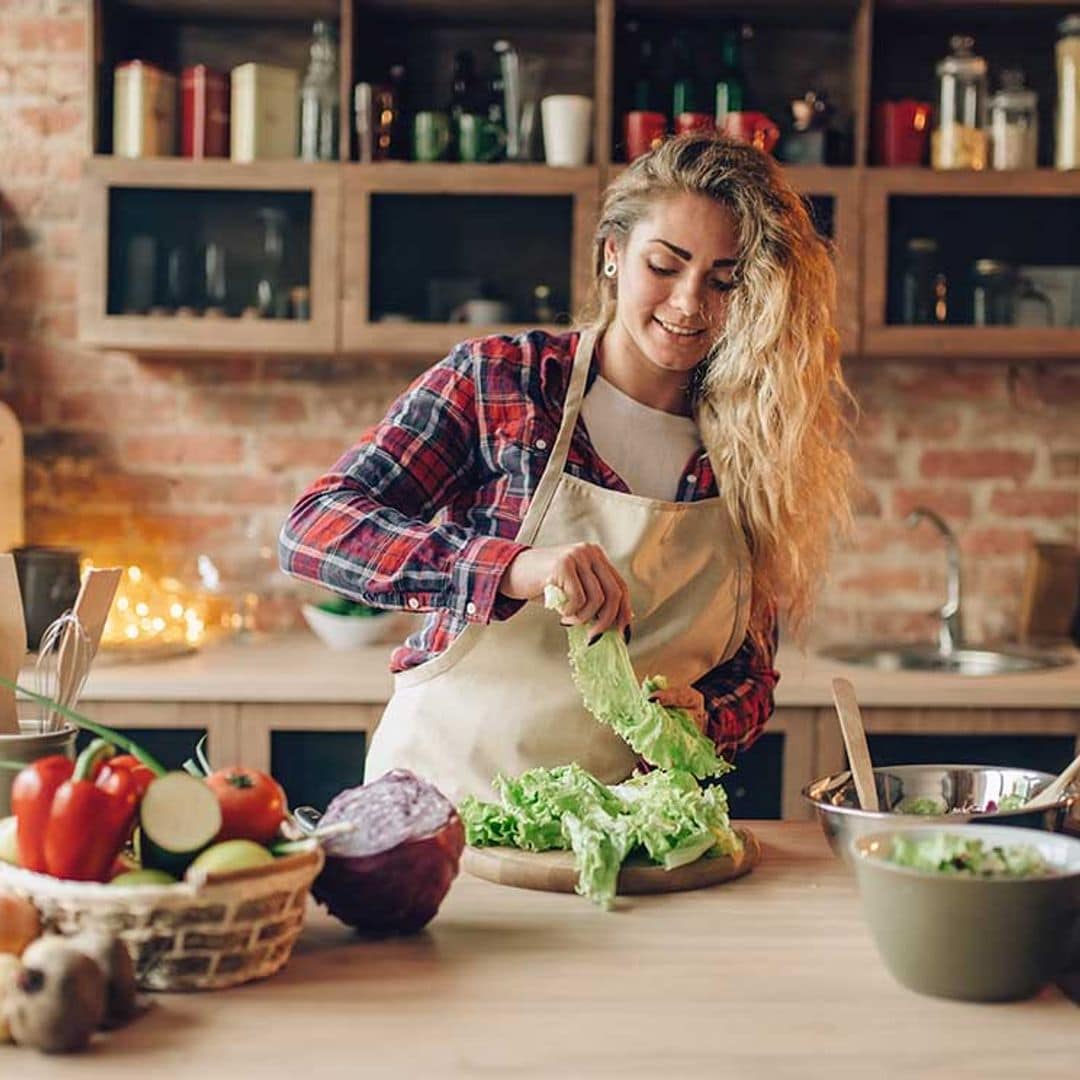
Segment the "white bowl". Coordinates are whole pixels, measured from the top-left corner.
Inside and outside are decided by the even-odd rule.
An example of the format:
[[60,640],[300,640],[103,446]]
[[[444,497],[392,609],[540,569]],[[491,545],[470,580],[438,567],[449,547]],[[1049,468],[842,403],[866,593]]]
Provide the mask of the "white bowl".
[[382,640],[393,620],[384,612],[375,615],[363,616],[341,615],[326,611],[312,604],[304,604],[301,610],[306,622],[316,636],[331,649],[347,650],[377,643]]

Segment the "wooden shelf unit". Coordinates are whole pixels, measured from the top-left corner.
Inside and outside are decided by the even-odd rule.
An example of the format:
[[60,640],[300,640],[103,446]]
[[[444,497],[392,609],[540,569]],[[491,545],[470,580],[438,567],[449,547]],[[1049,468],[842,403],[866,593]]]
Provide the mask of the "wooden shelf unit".
[[[863,231],[862,330],[861,353],[866,356],[896,358],[926,356],[998,359],[1066,359],[1080,357],[1080,326],[1044,328],[964,325],[918,326],[887,323],[890,200],[895,197],[1042,198],[1076,198],[1076,221],[1080,219],[1080,174],[1046,169],[1009,172],[940,172],[921,168],[891,169],[870,167],[864,170],[862,202]],[[1080,224],[1073,227],[1080,238]]]
[[[81,221],[78,306],[79,338],[85,344],[145,353],[181,351],[191,353],[329,354],[338,349],[340,169],[337,165],[294,162],[264,162],[242,165],[220,160],[193,161],[177,158],[133,160],[97,156],[86,163],[81,189]],[[179,191],[310,192],[311,199],[309,278],[311,316],[305,320],[109,314],[110,192],[125,188],[170,189]]]
[[343,286],[341,306],[341,344],[343,351],[440,356],[462,338],[502,332],[516,333],[528,328],[524,325],[490,327],[418,322],[403,325],[371,321],[370,302],[371,205],[373,196],[384,194],[429,196],[462,195],[568,196],[572,201],[570,269],[570,305],[574,311],[581,307],[589,287],[592,231],[597,212],[598,168],[553,168],[542,165],[474,165],[462,164],[444,165],[389,162],[371,165],[352,164],[344,167],[343,198]]
[[[732,0],[520,0],[508,8],[496,0],[229,0],[95,0],[89,49],[90,140],[98,126],[99,78],[112,78],[102,67],[105,12],[123,9],[172,18],[301,22],[318,16],[335,19],[339,28],[341,81],[341,145],[350,146],[357,35],[387,18],[419,26],[504,27],[511,41],[517,28],[562,25],[594,33],[594,161],[581,170],[551,169],[544,165],[421,164],[395,161],[366,166],[351,163],[235,165],[227,161],[195,163],[176,158],[134,162],[92,156],[84,180],[80,337],[87,344],[144,351],[334,352],[433,357],[467,334],[506,329],[417,322],[403,327],[369,321],[370,209],[373,194],[569,195],[574,199],[571,289],[572,308],[578,310],[589,283],[591,233],[603,188],[623,165],[611,161],[616,75],[616,27],[625,18],[720,20],[730,18],[797,25],[847,25],[851,38],[853,166],[788,167],[788,174],[801,194],[832,198],[838,273],[842,348],[848,357],[1080,358],[1080,329],[945,326],[938,328],[889,325],[884,321],[890,196],[975,196],[1080,198],[1080,176],[1046,169],[1011,173],[938,173],[928,169],[887,169],[869,166],[869,122],[874,84],[875,46],[894,20],[917,17],[941,35],[942,55],[949,36],[965,18],[994,19],[1015,8],[1021,28],[1040,25],[1075,8],[1074,0],[825,0],[811,11],[799,0],[763,0],[751,9]],[[104,279],[107,224],[102,213],[110,186],[296,190],[311,185],[318,209],[311,220],[313,320],[296,324],[105,315]],[[315,273],[332,280],[329,315],[316,287]],[[935,76],[927,69],[923,77],[929,93]],[[1047,65],[1052,63],[1052,42],[1046,42]]]

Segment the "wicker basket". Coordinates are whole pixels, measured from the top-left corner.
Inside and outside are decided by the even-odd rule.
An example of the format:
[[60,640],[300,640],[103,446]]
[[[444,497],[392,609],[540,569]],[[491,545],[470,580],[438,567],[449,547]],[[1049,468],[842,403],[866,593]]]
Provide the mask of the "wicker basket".
[[100,929],[121,937],[131,952],[140,986],[145,990],[176,991],[219,989],[270,976],[285,964],[304,923],[309,888],[323,866],[323,852],[317,841],[310,841],[310,847],[261,867],[160,886],[149,885],[125,887],[67,881],[0,863],[0,887],[26,895],[38,908],[45,930],[69,935],[84,929]]

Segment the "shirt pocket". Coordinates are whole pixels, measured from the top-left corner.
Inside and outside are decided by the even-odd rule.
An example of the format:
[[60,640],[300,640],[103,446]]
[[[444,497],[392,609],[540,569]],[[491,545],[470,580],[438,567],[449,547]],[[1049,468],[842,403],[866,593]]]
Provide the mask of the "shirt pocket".
[[495,433],[493,451],[494,462],[497,472],[513,479],[524,476],[535,482],[542,473],[553,450],[557,436],[557,429],[551,423],[540,417],[531,417],[518,421],[504,423]]

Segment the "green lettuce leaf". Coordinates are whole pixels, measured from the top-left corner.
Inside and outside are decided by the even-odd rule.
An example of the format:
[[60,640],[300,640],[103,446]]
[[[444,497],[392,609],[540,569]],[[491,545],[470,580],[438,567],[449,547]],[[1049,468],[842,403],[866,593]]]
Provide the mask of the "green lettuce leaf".
[[506,845],[536,851],[556,849],[573,851],[578,875],[577,891],[605,908],[614,902],[619,870],[627,855],[635,851],[670,870],[710,853],[731,854],[742,851],[742,841],[730,826],[726,796],[718,785],[703,790],[689,771],[650,772],[608,789],[576,764],[549,769],[535,768],[516,778],[497,777],[493,784],[499,796],[499,803],[484,802],[470,795],[459,806],[469,845]]
[[[717,755],[714,743],[700,732],[685,710],[666,707],[649,700],[649,694],[668,685],[662,676],[655,676],[638,685],[625,642],[617,631],[607,630],[593,646],[588,644],[589,632],[586,626],[571,626],[567,631],[572,676],[587,709],[597,720],[610,726],[649,764],[665,770],[685,770],[700,779],[726,774],[733,766]],[[565,602],[565,596],[557,587],[549,586],[545,591],[545,605],[556,610]]]

